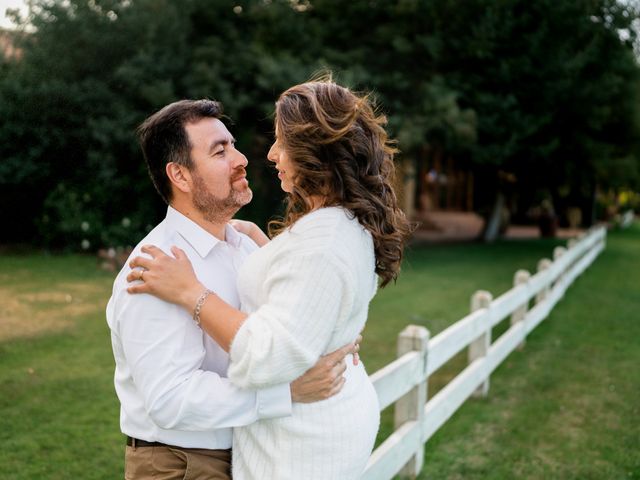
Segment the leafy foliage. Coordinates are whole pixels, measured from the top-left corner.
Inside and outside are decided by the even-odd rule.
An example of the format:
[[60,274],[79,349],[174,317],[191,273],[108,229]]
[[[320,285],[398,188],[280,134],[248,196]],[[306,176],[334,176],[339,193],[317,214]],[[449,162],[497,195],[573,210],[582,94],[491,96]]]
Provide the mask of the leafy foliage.
[[541,190],[549,192],[557,204],[590,203],[596,188],[639,187],[638,66],[633,54],[638,13],[636,3],[607,0],[553,1],[437,0],[431,3],[412,0],[335,2],[330,0],[245,0],[236,2],[196,0],[34,0],[28,17],[18,21],[24,31],[14,39],[22,54],[0,62],[0,201],[7,206],[0,211],[0,221],[11,226],[3,240],[77,249],[132,243],[163,216],[164,207],[150,185],[133,133],[136,125],[156,109],[176,99],[208,97],[223,101],[239,145],[252,162],[248,173],[256,197],[243,214],[261,223],[278,210],[282,195],[264,158],[271,139],[273,102],[281,91],[325,69],[332,69],[340,82],[372,93],[387,114],[404,156],[424,162],[424,151],[446,151],[466,160],[482,183],[477,205],[492,201],[489,192],[499,187],[500,173],[508,172],[517,178],[522,210],[535,201]]

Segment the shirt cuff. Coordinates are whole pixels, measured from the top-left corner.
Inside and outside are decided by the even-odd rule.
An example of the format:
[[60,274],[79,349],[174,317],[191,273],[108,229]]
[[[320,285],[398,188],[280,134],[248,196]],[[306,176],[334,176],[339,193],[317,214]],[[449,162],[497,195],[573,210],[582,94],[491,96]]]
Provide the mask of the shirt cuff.
[[290,384],[281,384],[271,387],[257,390],[257,408],[258,418],[263,419],[276,418],[290,416],[292,412],[292,401],[291,397]]

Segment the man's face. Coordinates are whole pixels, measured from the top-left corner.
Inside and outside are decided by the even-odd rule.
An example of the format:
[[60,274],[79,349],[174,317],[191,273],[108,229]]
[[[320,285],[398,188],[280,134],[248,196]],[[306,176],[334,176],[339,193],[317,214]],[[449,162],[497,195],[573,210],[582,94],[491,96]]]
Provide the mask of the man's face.
[[206,220],[216,223],[225,222],[231,219],[240,208],[250,202],[252,198],[252,192],[248,185],[245,168],[248,162],[245,156],[235,148],[235,140],[226,127],[220,120],[213,118],[205,118],[196,122],[187,124],[185,128],[192,146],[191,155],[193,166],[191,173],[192,180],[193,204],[203,215]]

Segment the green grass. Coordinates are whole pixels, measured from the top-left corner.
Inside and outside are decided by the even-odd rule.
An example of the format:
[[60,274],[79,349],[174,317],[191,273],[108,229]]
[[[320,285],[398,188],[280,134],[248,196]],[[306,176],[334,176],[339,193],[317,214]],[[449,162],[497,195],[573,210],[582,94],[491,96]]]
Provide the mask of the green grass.
[[[34,256],[0,257],[0,331],[5,339],[0,344],[0,479],[110,479],[123,477],[123,447],[118,425],[119,408],[112,384],[113,366],[108,329],[104,319],[104,310],[114,275],[98,271],[95,259],[81,256]],[[38,333],[38,325],[43,325],[43,331]]]
[[531,334],[523,351],[516,351],[498,368],[492,379],[489,397],[482,401],[470,400],[427,445],[425,467],[420,478],[481,479],[529,478],[536,479],[640,479],[640,225],[635,224],[630,230],[610,233],[607,249],[585,273],[570,288],[548,318]]
[[[570,289],[548,319],[532,333],[524,350],[513,353],[493,375],[488,399],[468,401],[426,446],[426,460],[422,478],[480,479],[545,478],[640,478],[640,376],[637,368],[640,363],[640,228],[637,224],[630,230],[610,234],[607,249]],[[124,448],[118,425],[118,403],[112,386],[113,362],[108,329],[103,317],[114,274],[99,271],[95,259],[82,256],[0,256],[0,479],[122,479]],[[394,359],[397,333],[408,323],[423,324],[435,335],[468,313],[470,295],[478,289],[490,290],[495,296],[511,288],[513,274],[519,267],[534,271],[538,258],[550,257],[555,240],[499,242],[493,245],[444,245],[411,248],[399,283],[380,292],[373,303],[361,353],[370,373]],[[428,390],[432,395],[465,365],[464,355],[459,355],[434,376]],[[390,411],[384,413],[380,439],[391,431]]]

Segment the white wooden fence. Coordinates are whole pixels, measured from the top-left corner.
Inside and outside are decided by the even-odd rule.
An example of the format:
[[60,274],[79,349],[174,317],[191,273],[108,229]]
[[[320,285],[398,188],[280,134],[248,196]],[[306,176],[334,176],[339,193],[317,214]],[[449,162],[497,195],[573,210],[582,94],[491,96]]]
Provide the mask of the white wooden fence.
[[[489,388],[490,375],[514,349],[524,346],[527,335],[547,316],[577,276],[585,270],[605,247],[606,229],[601,227],[590,230],[587,234],[569,241],[567,247],[556,247],[553,253],[554,261],[543,259],[539,261],[537,274],[533,275],[523,269],[516,272],[512,289],[495,299],[486,291],[477,291],[471,298],[471,313],[431,339],[427,328],[410,325],[401,332],[398,339],[398,358],[370,376],[378,394],[381,410],[395,403],[395,430],[371,455],[362,480],[387,480],[398,474],[414,478],[423,466],[424,445],[432,436],[470,396],[487,396]],[[428,378],[455,355],[468,346],[468,366],[427,402]],[[509,315],[511,327],[492,344],[490,330]]]
[[626,211],[620,216],[620,220],[619,225],[622,228],[626,228],[630,226],[633,222],[635,217],[634,210],[631,209]]

